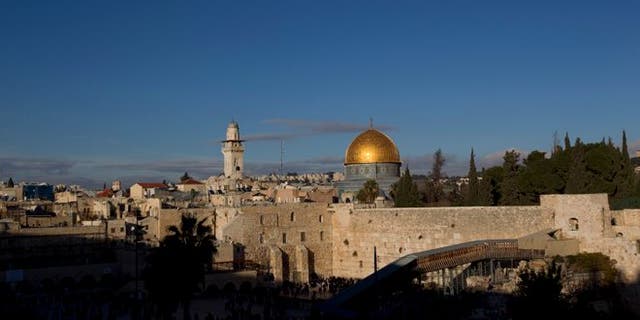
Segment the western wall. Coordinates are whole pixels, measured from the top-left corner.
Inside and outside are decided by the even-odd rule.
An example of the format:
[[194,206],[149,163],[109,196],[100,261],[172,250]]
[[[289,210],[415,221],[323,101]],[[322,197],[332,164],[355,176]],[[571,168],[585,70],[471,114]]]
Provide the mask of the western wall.
[[245,247],[246,258],[268,266],[278,280],[306,281],[311,273],[327,276],[363,278],[374,271],[374,245],[377,250],[379,268],[407,254],[475,240],[490,239],[515,239],[538,233],[545,235],[552,244],[547,245],[547,254],[587,252],[602,252],[616,261],[616,266],[626,281],[634,281],[640,272],[640,210],[610,211],[606,194],[585,195],[543,195],[539,206],[409,208],[360,208],[353,204],[313,204],[309,203],[242,207],[236,216],[226,224],[219,227],[225,239],[240,243]]

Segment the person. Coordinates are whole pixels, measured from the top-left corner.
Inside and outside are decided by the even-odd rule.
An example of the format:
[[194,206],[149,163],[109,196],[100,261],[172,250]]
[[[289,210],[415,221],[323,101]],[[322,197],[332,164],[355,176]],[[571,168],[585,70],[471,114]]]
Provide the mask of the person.
[[488,282],[487,290],[490,291],[493,289],[492,279],[490,276]]

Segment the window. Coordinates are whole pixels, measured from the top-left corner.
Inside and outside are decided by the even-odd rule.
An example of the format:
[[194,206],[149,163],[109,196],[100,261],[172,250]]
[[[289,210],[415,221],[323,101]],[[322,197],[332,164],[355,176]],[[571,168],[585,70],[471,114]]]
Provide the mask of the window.
[[124,232],[124,227],[120,227],[120,232]]
[[323,223],[323,215],[319,215],[319,223]]
[[306,236],[305,232],[301,232],[300,235],[300,241],[303,242],[306,240]]
[[263,215],[260,215],[260,225],[264,225],[264,219]]
[[572,231],[577,231],[579,230],[579,226],[578,219],[574,218],[570,218],[572,219],[569,219],[569,230]]
[[320,231],[320,241],[324,241],[324,232],[322,231]]
[[363,262],[361,259],[359,262],[359,267],[362,268],[363,268]]
[[611,220],[611,224],[612,226],[616,226],[617,225],[617,221],[616,218],[612,218]]
[[115,228],[111,228],[111,233],[115,233],[116,229]]
[[282,243],[285,244],[286,244],[287,238],[287,237],[286,233],[283,233],[282,236]]
[[264,243],[264,235],[262,232],[259,236],[259,243],[262,244]]
[[294,221],[295,218],[294,213],[295,212],[291,212],[290,215],[290,221]]

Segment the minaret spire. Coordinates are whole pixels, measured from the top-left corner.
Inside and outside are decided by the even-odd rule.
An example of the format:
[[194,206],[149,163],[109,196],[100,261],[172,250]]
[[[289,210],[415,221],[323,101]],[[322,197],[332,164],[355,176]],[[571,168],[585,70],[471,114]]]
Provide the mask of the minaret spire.
[[369,117],[369,128],[372,129],[373,127],[373,118],[371,117]]

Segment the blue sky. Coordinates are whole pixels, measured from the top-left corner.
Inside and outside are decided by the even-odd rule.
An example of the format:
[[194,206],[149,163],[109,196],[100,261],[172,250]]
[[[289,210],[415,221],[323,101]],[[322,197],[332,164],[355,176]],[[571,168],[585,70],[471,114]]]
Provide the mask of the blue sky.
[[0,179],[76,182],[93,185],[114,179],[176,179],[184,170],[201,179],[221,171],[220,143],[229,120],[237,119],[246,142],[246,170],[253,174],[274,171],[279,167],[281,138],[285,146],[285,171],[312,171],[339,170],[346,146],[373,117],[375,126],[383,129],[396,141],[403,159],[415,173],[427,173],[431,153],[441,147],[449,159],[445,170],[452,175],[465,172],[471,146],[484,166],[493,165],[505,149],[550,150],[554,132],[593,141],[609,136],[619,143],[622,129],[626,129],[632,149],[640,147],[640,2],[628,1],[297,1],[14,1],[0,1]]

